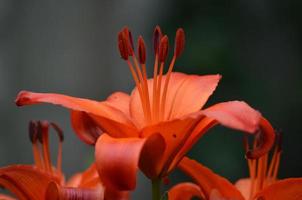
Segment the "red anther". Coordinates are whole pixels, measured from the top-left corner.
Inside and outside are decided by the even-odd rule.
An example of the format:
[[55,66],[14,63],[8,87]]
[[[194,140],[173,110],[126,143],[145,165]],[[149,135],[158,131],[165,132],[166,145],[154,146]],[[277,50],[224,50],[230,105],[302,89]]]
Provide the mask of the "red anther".
[[166,35],[160,40],[159,51],[159,57],[158,57],[160,62],[164,62],[167,57],[168,53],[168,49],[169,45],[168,37]]
[[174,54],[177,59],[180,56],[184,49],[185,41],[185,34],[183,29],[181,28],[179,28],[176,33],[175,40]]
[[128,55],[131,56],[134,54],[134,47],[132,35],[128,27],[124,27],[122,32],[124,33],[124,37],[126,42],[128,51]]
[[38,129],[38,135],[37,135],[40,142],[41,143],[43,143],[43,134],[48,133],[49,125],[48,121],[44,120],[42,121],[38,121],[37,125],[38,124],[37,128],[38,126],[37,131]]
[[38,125],[36,121],[32,120],[29,122],[29,137],[32,143],[36,143],[36,142],[38,138]]
[[62,130],[56,123],[52,122],[50,124],[57,133],[60,141],[63,142],[64,140],[64,135]]
[[153,40],[154,54],[157,54],[158,52],[159,45],[162,37],[162,33],[160,27],[157,25],[155,28],[153,35]]
[[143,36],[139,36],[138,43],[138,56],[140,64],[145,64],[146,62],[146,50],[145,43],[142,37]]
[[277,150],[278,152],[282,151],[282,136],[283,134],[281,130],[275,130],[276,136],[276,144]]
[[124,34],[121,30],[121,32],[119,32],[118,37],[118,46],[121,57],[125,60],[128,60],[128,56],[129,56],[127,44],[125,40]]

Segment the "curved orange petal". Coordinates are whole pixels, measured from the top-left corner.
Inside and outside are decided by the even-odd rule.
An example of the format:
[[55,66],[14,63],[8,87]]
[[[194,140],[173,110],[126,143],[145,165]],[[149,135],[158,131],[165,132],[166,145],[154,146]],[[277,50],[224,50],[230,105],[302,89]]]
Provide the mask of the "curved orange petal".
[[[100,126],[102,130],[114,136],[117,134],[124,135],[125,137],[134,136],[138,131],[128,131],[129,129],[136,130],[135,126],[133,124],[126,114],[120,110],[122,106],[117,106],[117,103],[113,103],[112,96],[107,103],[107,101],[99,102],[87,99],[73,97],[60,94],[46,93],[36,93],[25,91],[21,91],[18,95],[15,103],[19,106],[36,104],[41,103],[50,103],[63,106],[70,109],[74,111],[81,111],[87,113],[92,118],[97,118],[96,124]],[[79,125],[81,128],[77,127],[76,131],[79,135],[83,134],[82,128],[88,128],[83,125]],[[77,115],[74,120],[72,119],[74,123],[83,123],[77,119],[84,117]],[[85,142],[91,143],[91,139],[87,139],[87,135],[83,136]],[[114,126],[119,127],[119,134],[111,128]],[[126,100],[122,100],[124,101],[120,105],[124,105]],[[95,125],[93,122],[89,125]],[[94,127],[89,129],[94,129]],[[114,105],[115,107],[111,106]]]
[[43,172],[32,166],[26,165],[13,165],[0,169],[0,185],[9,190],[20,200],[29,200],[27,199],[35,200],[39,200],[44,199],[44,195],[46,190],[46,188],[49,182],[52,181],[59,183],[59,178]]
[[92,119],[90,115],[85,112],[81,111],[71,111],[71,121],[72,127],[78,137],[87,144],[94,145],[97,139],[102,133],[103,132],[97,123]]
[[162,122],[155,125],[149,126],[143,129],[141,133],[141,137],[149,137],[155,133],[159,133],[164,139],[166,146],[165,150],[162,152],[161,157],[158,161],[153,169],[146,170],[147,166],[140,166],[140,168],[144,173],[148,177],[152,179],[159,176],[163,176],[167,175],[167,171],[169,167],[175,156],[181,148],[185,142],[200,119],[200,116],[195,116],[191,116],[185,117],[181,119],[177,119],[170,121]]
[[273,144],[275,135],[272,127],[266,119],[262,117],[260,113],[252,108],[244,102],[236,101],[230,101],[217,104],[199,112],[202,115],[206,115],[200,121],[192,132],[192,133],[176,156],[171,167],[175,166],[182,158],[192,147],[209,129],[218,124],[221,124],[225,126],[230,128],[240,130],[249,133],[253,134],[260,128],[263,134],[263,143],[256,149],[248,153],[251,158],[259,157],[269,151]]
[[96,189],[89,189],[77,188],[60,186],[60,185],[54,182],[49,182],[49,183],[46,190],[45,195],[42,199],[49,200],[73,200],[77,199],[86,200],[104,200],[104,188],[100,187]]
[[[136,176],[139,162],[145,143],[148,147],[152,146],[152,145],[148,144],[148,141],[154,143],[153,147],[157,145],[155,144],[162,143],[163,140],[160,135],[156,134],[148,138],[113,138],[106,134],[102,134],[99,138],[96,144],[95,153],[96,167],[99,173],[100,178],[106,187],[111,188],[115,190],[133,190],[136,185]],[[146,155],[151,155],[147,153]]]
[[179,168],[186,174],[192,178],[200,187],[206,197],[206,199],[210,199],[211,196],[216,196],[218,195],[224,198],[238,200],[244,200],[244,199],[240,192],[226,179],[216,174],[209,169],[205,167],[199,163],[186,157],[184,157],[179,164]]
[[243,131],[251,133],[254,133],[258,128],[259,123],[261,116],[261,114],[257,111],[252,108],[247,104],[245,102],[239,101],[231,101],[227,102],[224,102],[216,104],[206,109],[201,111],[204,115],[217,121],[218,123],[223,125],[227,127]]
[[[167,92],[164,117],[163,121],[164,120],[179,118],[185,115],[190,113],[195,112],[201,109],[215,89],[221,77],[220,75],[207,75],[205,76],[189,75],[182,73],[176,72],[172,72]],[[130,105],[130,114],[134,121],[137,126],[141,128],[146,125],[144,120],[144,116],[141,101],[136,87],[132,92],[131,96]],[[148,88],[149,90],[150,102],[154,101],[153,100],[153,79],[148,79]],[[162,95],[166,76],[162,76],[161,93],[161,97]]]
[[255,199],[260,200],[301,200],[302,198],[302,178],[287,178],[289,179],[284,179],[270,185],[265,188],[260,192],[256,195]]
[[168,192],[168,199],[171,200],[190,200],[194,197],[199,197],[197,198],[203,199],[205,198],[199,186],[195,184],[188,182],[183,182],[185,183],[180,183],[172,187]]

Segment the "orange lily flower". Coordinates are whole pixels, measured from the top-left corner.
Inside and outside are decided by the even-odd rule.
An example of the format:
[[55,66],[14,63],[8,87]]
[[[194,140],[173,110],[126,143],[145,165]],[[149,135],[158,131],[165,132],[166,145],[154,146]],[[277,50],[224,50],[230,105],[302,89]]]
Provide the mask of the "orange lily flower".
[[248,156],[254,158],[260,156],[269,150],[273,143],[274,134],[266,130],[265,125],[266,120],[262,117],[260,113],[241,101],[233,101],[220,103],[203,110],[201,109],[215,89],[221,77],[220,75],[211,75],[201,76],[172,72],[176,60],[183,52],[185,40],[185,33],[181,28],[177,30],[175,40],[174,53],[166,74],[164,76],[164,68],[168,54],[169,41],[166,35],[162,35],[160,28],[156,26],[153,40],[155,57],[153,78],[148,80],[146,70],[146,49],[144,39],[140,36],[138,40],[137,58],[135,52],[131,32],[125,27],[118,35],[118,45],[121,56],[128,65],[136,85],[131,95],[121,92],[116,92],[109,96],[107,100],[101,102],[52,93],[37,93],[26,91],[22,91],[17,95],[16,104],[20,106],[42,103],[52,103],[71,109],[71,120],[73,128],[80,139],[87,143],[96,146],[95,153],[96,164],[100,177],[104,184],[119,190],[134,190],[136,183],[136,173],[139,167],[147,177],[153,180],[157,180],[165,176],[174,169],[183,157],[206,131],[218,124],[252,134],[262,128],[264,143],[253,151],[248,152]]
[[[179,163],[179,168],[192,178],[197,183],[181,183],[173,187],[169,192],[169,200],[187,199],[191,199],[191,197],[197,197],[208,200],[298,200],[302,199],[302,178],[289,178],[281,180],[277,180],[277,175],[279,167],[281,150],[278,140],[272,154],[271,161],[268,163],[269,153],[267,153],[259,158],[255,159],[248,159],[248,163],[250,175],[250,178],[241,179],[234,184],[236,185],[231,184],[228,180],[216,174],[209,169],[195,161],[185,158]],[[262,139],[258,138],[255,141],[254,146],[259,145]]]
[[[30,137],[32,144],[35,165],[12,165],[0,168],[0,185],[9,190],[20,200],[39,200],[43,199],[50,200],[61,200],[76,199],[91,200],[93,199],[100,200],[104,199],[104,192],[105,194],[107,199],[127,199],[128,194],[123,192],[111,191],[105,191],[102,183],[99,178],[95,165],[93,163],[86,171],[74,175],[65,183],[64,176],[61,170],[63,133],[56,124],[45,121],[31,121],[29,128]],[[55,169],[52,164],[50,159],[49,140],[49,127],[52,126],[57,131],[59,138],[57,165]],[[0,195],[0,199],[11,200],[15,198],[5,195]],[[120,198],[107,198],[114,195],[122,197]]]

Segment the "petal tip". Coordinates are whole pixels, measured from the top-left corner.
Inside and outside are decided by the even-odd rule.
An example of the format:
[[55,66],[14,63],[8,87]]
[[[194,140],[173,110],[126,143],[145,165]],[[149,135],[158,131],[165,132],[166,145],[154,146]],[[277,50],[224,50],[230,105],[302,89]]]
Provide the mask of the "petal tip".
[[30,100],[29,93],[31,92],[24,90],[23,90],[19,92],[15,100],[15,104],[18,106],[22,106],[28,104]]

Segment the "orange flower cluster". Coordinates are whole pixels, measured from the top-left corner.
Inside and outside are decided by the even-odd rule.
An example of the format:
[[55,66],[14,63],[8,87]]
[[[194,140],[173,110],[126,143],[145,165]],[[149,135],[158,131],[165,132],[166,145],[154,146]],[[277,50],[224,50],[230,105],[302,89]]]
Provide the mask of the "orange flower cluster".
[[[180,57],[184,49],[185,43],[185,34],[183,29],[179,28],[176,32],[173,55],[170,62],[167,61],[169,50],[169,41],[168,36],[163,34],[158,26],[154,29],[153,42],[155,58],[152,78],[148,79],[146,63],[146,47],[143,38],[139,35],[136,50],[133,41],[132,34],[128,28],[123,28],[118,35],[118,46],[121,57],[126,62],[133,77],[136,86],[130,94],[115,92],[104,101],[97,101],[52,93],[37,93],[26,91],[20,91],[15,102],[19,106],[47,103],[55,104],[68,108],[71,112],[71,124],[78,137],[84,142],[93,146],[95,150],[95,161],[85,172],[74,175],[67,183],[61,170],[61,158],[63,135],[61,130],[56,124],[43,121],[31,122],[29,130],[31,142],[33,147],[34,165],[16,165],[0,168],[0,185],[10,190],[19,200],[32,199],[36,200],[47,199],[64,200],[73,199],[82,200],[97,199],[130,199],[129,192],[136,188],[136,181],[137,171],[141,170],[153,183],[153,200],[159,200],[161,195],[159,188],[161,181],[176,168],[180,169],[192,178],[195,183],[181,183],[168,190],[168,200],[189,199],[195,196],[207,200],[280,199],[295,200],[302,199],[302,178],[277,180],[276,176],[280,159],[280,149],[276,147],[270,165],[268,164],[269,152],[275,141],[275,133],[269,122],[258,112],[242,101],[232,101],[220,103],[204,109],[203,106],[214,91],[221,77],[220,75],[207,75],[203,76],[186,74],[173,71],[176,59]],[[217,125],[222,125],[255,136],[255,142],[250,150],[247,144],[246,155],[248,160],[251,178],[242,180],[233,185],[207,168],[185,156],[195,143],[211,128]],[[58,132],[59,144],[57,167],[53,166],[50,160],[48,133],[49,127],[53,127]],[[0,196],[1,199],[12,199],[7,196]]]

